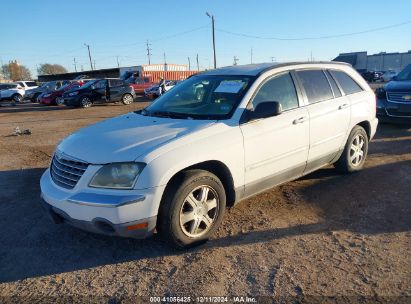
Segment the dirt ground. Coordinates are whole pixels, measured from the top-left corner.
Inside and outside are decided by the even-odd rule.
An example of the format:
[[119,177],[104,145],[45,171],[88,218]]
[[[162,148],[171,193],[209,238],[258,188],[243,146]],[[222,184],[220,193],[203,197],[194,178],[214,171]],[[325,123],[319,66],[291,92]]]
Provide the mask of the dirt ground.
[[[39,178],[48,165],[56,144],[71,132],[100,120],[143,107],[146,102],[138,102],[127,107],[119,104],[96,106],[86,110],[61,107],[46,107],[30,103],[0,108],[0,302],[54,302],[59,301],[111,303],[149,301],[148,296],[192,296],[227,296],[262,296],[261,301],[284,303],[310,303],[323,300],[339,303],[411,303],[411,127],[382,124],[370,148],[365,170],[353,175],[341,175],[332,168],[326,168],[242,202],[227,212],[221,228],[212,240],[203,246],[186,251],[171,249],[157,236],[144,240],[123,239],[97,235],[81,231],[66,225],[53,225],[40,207]],[[10,136],[17,125],[21,129],[31,129],[32,135]]]

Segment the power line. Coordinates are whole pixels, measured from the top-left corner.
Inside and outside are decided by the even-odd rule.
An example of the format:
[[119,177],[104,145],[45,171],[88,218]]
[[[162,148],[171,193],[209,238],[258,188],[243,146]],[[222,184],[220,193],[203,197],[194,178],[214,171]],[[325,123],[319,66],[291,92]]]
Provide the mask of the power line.
[[344,37],[357,35],[374,32],[385,30],[406,25],[411,24],[411,21],[408,21],[400,23],[381,27],[379,27],[367,30],[355,32],[339,34],[335,35],[329,35],[321,36],[289,38],[287,37],[264,37],[260,36],[234,32],[222,29],[217,29],[217,31],[225,33],[232,35],[239,36],[247,38],[250,38],[266,40],[292,41],[311,40],[315,40],[328,39]]

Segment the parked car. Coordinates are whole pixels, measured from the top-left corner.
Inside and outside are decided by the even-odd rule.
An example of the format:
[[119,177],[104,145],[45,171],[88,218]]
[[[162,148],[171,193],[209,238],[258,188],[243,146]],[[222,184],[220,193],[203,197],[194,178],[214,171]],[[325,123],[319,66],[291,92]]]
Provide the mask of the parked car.
[[366,71],[368,72],[364,72],[362,75],[365,80],[370,83],[376,82],[381,80],[382,72],[372,71]]
[[382,74],[381,79],[383,82],[387,82],[391,81],[393,77],[397,75],[398,73],[392,70],[388,70],[390,71],[386,71]]
[[26,90],[26,92],[25,99],[29,99],[32,102],[37,102],[38,97],[43,93],[47,93],[52,92],[59,89],[63,86],[71,82],[72,81],[66,80],[62,80],[64,81],[52,81],[44,83],[40,86],[36,88]]
[[95,103],[99,103],[116,102],[120,101],[124,104],[127,105],[132,103],[136,97],[135,93],[133,88],[123,80],[115,78],[106,78],[93,81],[90,81],[78,89],[69,90],[63,94],[64,104],[71,106],[76,106],[86,108],[91,107]]
[[0,101],[7,100],[11,100],[15,102],[19,102],[23,100],[24,99],[25,91],[23,87],[20,84],[16,83],[2,83],[4,84],[0,84]]
[[[378,122],[375,116],[375,95],[363,78],[346,63],[302,63],[280,64],[267,63],[255,65],[235,66],[208,71],[190,78],[159,98],[145,109],[103,121],[72,134],[58,145],[50,166],[41,177],[40,185],[45,207],[55,222],[65,222],[86,230],[111,235],[140,238],[152,235],[155,229],[168,241],[179,247],[192,246],[206,241],[219,227],[226,207],[271,187],[302,176],[330,164],[344,172],[355,172],[362,169],[367,155],[368,144],[375,134]],[[201,85],[205,91],[200,100],[196,100],[195,91]]]
[[155,85],[148,77],[141,78],[129,77],[126,82],[130,84],[130,86],[132,86],[136,94],[144,94],[145,89],[147,89]]
[[[145,97],[146,96],[160,96],[160,93],[159,84],[156,84],[144,90]],[[172,80],[166,80],[165,83],[165,92],[169,91],[169,90],[175,86],[177,82]]]
[[63,96],[64,92],[71,90],[79,89],[85,83],[82,81],[75,81],[68,83],[57,90],[49,92],[42,93],[38,98],[38,102],[42,104],[49,105],[62,105],[64,104],[64,100]]
[[17,81],[16,83],[20,85],[24,90],[34,89],[38,87],[37,83],[34,81]]
[[383,121],[390,122],[411,123],[411,64],[410,64],[382,88],[378,89],[376,93],[377,95],[377,116]]

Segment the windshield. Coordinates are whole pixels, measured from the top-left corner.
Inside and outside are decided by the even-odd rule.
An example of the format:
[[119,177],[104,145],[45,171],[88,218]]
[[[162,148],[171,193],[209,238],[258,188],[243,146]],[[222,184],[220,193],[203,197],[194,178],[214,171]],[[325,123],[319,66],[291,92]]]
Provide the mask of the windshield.
[[411,80],[411,64],[409,65],[397,75],[397,79],[395,80]]
[[177,86],[160,97],[156,101],[141,112],[142,115],[159,116],[164,116],[172,118],[213,119],[225,119],[229,118],[237,107],[242,98],[252,82],[252,78],[245,76],[224,76],[202,75],[196,75],[182,82]]

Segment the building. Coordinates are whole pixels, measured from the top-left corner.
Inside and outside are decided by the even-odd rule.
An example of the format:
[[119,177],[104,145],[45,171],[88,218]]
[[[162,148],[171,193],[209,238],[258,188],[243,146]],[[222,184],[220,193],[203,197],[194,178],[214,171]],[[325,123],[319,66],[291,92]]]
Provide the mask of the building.
[[403,53],[396,52],[392,53],[381,52],[377,54],[368,55],[366,51],[346,53],[341,53],[332,61],[336,61],[345,62],[351,64],[354,68],[361,72],[370,71],[386,71],[391,70],[399,72],[411,63],[411,50]]

